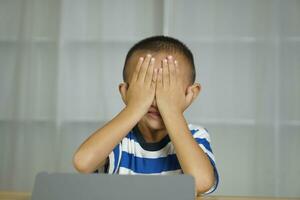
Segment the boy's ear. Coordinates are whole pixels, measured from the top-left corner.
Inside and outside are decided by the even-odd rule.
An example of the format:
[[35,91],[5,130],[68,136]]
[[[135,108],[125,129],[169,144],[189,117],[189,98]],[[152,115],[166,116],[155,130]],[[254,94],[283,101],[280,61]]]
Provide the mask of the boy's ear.
[[127,105],[126,96],[127,94],[128,84],[123,82],[124,83],[120,83],[119,86],[119,91],[121,95],[122,99],[125,104],[126,105]]
[[186,108],[191,105],[191,104],[196,98],[199,94],[201,90],[201,86],[200,83],[194,83],[194,84],[189,86],[186,91]]

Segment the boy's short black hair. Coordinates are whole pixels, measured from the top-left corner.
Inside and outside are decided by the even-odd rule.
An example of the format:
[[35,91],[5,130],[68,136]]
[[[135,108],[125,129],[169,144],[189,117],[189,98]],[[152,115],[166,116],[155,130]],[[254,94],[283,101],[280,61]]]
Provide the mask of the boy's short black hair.
[[123,70],[123,80],[126,81],[126,67],[128,63],[130,57],[137,51],[149,51],[153,52],[164,51],[172,53],[179,53],[184,56],[189,63],[190,63],[191,71],[191,82],[194,83],[196,74],[195,72],[195,68],[193,55],[189,48],[183,43],[177,39],[167,36],[160,35],[158,36],[154,36],[146,38],[138,42],[131,47],[127,54]]

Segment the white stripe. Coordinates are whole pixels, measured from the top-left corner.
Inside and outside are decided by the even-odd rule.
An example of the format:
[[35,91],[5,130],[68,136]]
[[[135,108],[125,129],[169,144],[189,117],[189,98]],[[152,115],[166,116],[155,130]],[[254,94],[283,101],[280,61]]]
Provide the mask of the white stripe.
[[192,124],[188,124],[188,128],[191,130],[199,129],[200,130],[205,129],[201,126]]
[[215,189],[217,185],[217,181],[215,179],[215,182],[213,186],[206,192],[203,194],[201,195],[206,195],[210,193]]
[[209,134],[206,130],[205,132],[205,129],[201,130],[198,130],[198,131],[194,133],[193,137],[196,138],[206,139],[208,142],[211,142]]
[[148,151],[142,148],[139,143],[131,139],[125,137],[122,141],[122,151],[124,151],[128,153],[133,154],[138,157],[145,158],[152,158],[167,157],[167,156],[175,153],[174,147],[170,141],[164,148],[163,148],[157,151]]
[[193,137],[196,138],[203,138],[207,140],[209,142],[211,142],[209,134],[204,128],[200,126],[197,126],[190,124],[188,126],[190,130],[198,130],[194,133]]
[[118,170],[120,163],[122,155],[122,147],[123,146],[119,145],[119,155],[117,165],[115,174],[116,173],[118,173]]
[[[154,158],[165,157],[169,155],[174,154],[176,153],[175,149],[171,142],[170,142],[163,148],[157,151],[148,151],[142,148],[139,143],[133,140],[126,137],[122,139],[122,144],[121,148],[123,152],[124,151],[128,153],[133,154],[138,157],[147,158]],[[203,127],[194,125],[193,124],[189,124],[188,126],[190,130],[198,129],[198,131],[192,136],[195,138],[203,138],[210,142],[210,138],[208,133]]]
[[163,175],[182,174],[182,170],[181,169],[169,171],[164,171],[160,173],[150,173],[152,174],[137,173],[135,172],[130,169],[124,167],[120,167],[119,170],[119,174],[122,175]]
[[109,155],[109,168],[108,173],[111,174],[113,173],[114,167],[114,160],[115,160],[114,156],[114,152],[112,151]]

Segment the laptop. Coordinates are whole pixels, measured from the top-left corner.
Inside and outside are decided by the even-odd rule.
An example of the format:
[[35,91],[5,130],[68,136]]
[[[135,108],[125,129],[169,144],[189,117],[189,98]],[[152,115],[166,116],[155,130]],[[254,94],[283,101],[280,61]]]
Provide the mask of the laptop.
[[32,196],[32,200],[194,200],[195,197],[194,178],[188,175],[134,175],[125,175],[93,174],[61,173],[53,173],[41,172],[36,177]]

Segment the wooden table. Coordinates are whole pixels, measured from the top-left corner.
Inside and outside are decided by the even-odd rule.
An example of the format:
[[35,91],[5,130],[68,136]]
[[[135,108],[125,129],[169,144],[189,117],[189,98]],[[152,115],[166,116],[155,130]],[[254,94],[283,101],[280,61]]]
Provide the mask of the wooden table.
[[[282,198],[264,197],[247,197],[229,196],[208,196],[206,197],[198,198],[195,200],[300,200],[300,198]],[[31,195],[30,193],[16,192],[0,192],[0,200],[31,200]]]
[[16,192],[0,192],[0,200],[29,200],[31,199],[31,195],[30,193]]

